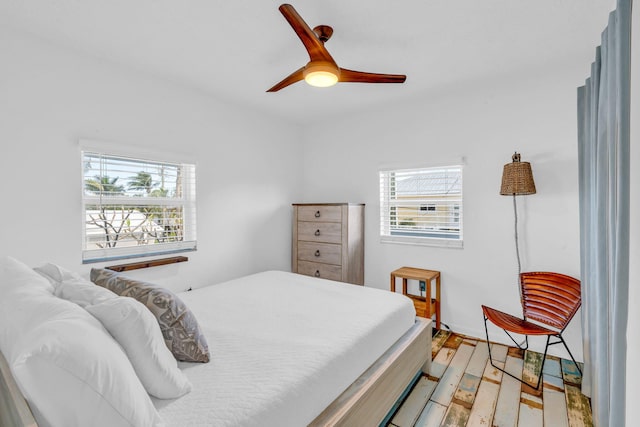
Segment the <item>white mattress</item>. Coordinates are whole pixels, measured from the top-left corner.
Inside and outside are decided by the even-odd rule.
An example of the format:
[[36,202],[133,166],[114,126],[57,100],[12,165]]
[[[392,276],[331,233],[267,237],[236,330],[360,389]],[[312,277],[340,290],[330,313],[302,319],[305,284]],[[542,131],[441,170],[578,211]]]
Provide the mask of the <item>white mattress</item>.
[[303,426],[308,424],[415,323],[415,311],[410,300],[399,294],[278,271],[270,271],[178,294],[194,313],[206,336],[212,358],[208,364],[180,363],[181,368],[193,384],[193,391],[177,400],[152,400],[168,426]]

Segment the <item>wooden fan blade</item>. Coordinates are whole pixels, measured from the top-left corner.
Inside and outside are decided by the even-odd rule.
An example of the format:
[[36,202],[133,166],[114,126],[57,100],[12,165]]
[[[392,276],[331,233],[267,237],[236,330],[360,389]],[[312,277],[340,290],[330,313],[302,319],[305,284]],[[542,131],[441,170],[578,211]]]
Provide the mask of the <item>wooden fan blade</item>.
[[324,43],[320,40],[316,34],[306,23],[293,7],[289,4],[282,4],[279,8],[282,14],[289,23],[304,45],[310,57],[310,61],[324,61],[336,64],[334,60],[324,46]]
[[406,79],[406,75],[386,74],[373,73],[349,70],[348,69],[340,68],[340,73],[339,82],[373,83],[403,83]]
[[266,91],[269,92],[275,92],[281,89],[299,81],[304,79],[303,72],[305,67],[301,67],[301,68],[295,71],[284,79]]

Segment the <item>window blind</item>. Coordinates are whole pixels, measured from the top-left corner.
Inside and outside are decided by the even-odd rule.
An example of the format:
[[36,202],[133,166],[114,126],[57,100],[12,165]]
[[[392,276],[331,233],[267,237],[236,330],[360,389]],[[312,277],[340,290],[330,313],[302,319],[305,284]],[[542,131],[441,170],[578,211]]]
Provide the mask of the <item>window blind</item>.
[[82,187],[83,213],[83,263],[196,250],[196,215],[195,164],[163,162],[118,156],[95,152],[82,151],[83,180]]
[[461,247],[463,234],[462,183],[462,165],[412,169],[380,170],[380,236],[383,241]]

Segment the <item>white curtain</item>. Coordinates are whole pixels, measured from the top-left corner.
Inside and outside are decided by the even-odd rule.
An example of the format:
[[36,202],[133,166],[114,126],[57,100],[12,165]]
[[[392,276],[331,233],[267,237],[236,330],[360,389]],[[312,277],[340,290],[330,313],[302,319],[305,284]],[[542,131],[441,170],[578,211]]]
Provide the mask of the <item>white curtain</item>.
[[582,295],[583,301],[582,316],[585,366],[582,388],[583,393],[591,397],[594,425],[599,426],[624,426],[625,420],[626,333],[627,325],[629,279],[630,145],[630,68],[631,0],[618,0],[616,10],[610,14],[608,25],[602,34],[602,45],[596,49],[596,57],[585,85],[578,89],[578,132]]

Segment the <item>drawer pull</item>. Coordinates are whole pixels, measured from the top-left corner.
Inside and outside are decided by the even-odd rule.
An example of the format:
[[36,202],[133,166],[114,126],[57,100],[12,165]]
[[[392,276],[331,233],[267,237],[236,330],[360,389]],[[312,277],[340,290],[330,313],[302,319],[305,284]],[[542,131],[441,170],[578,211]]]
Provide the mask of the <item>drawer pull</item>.
[[320,277],[320,271],[318,270],[316,270],[314,274],[315,277]]
[[319,210],[317,212],[316,210],[315,217],[318,218],[322,215],[321,214]]
[[320,231],[321,230],[317,229],[314,234],[316,236],[320,236]]
[[318,257],[320,257],[320,251],[318,250],[315,251],[315,256]]

